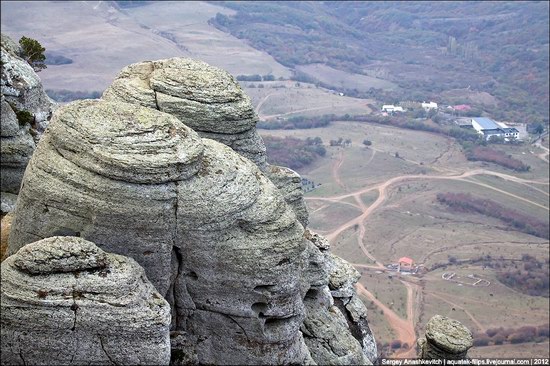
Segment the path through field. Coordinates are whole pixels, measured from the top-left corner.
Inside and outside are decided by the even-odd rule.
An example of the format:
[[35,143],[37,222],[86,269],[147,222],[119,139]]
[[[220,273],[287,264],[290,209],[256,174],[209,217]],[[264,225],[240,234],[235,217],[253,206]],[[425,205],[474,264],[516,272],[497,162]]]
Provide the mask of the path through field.
[[[502,173],[484,169],[475,169],[461,172],[455,171],[440,171],[441,175],[403,175],[397,176],[380,183],[351,192],[342,180],[339,173],[345,157],[344,151],[340,151],[337,161],[333,165],[331,169],[333,180],[348,193],[325,197],[307,197],[306,200],[313,201],[323,201],[329,203],[351,204],[343,200],[353,197],[357,204],[353,206],[361,210],[361,214],[336,228],[324,236],[334,245],[338,238],[345,230],[358,226],[357,243],[366,257],[373,261],[375,265],[353,264],[357,267],[378,270],[385,269],[384,265],[369,252],[364,243],[365,231],[365,222],[369,216],[384,204],[388,196],[389,189],[405,182],[417,180],[450,180],[461,181],[487,188],[549,211],[547,206],[512,193],[475,180],[475,176],[482,175],[488,175],[497,177],[520,184],[526,185],[547,195],[549,193],[532,186],[536,185],[548,185],[549,181],[533,180],[525,179]],[[414,356],[414,345],[416,341],[415,328],[415,309],[419,308],[420,304],[415,304],[418,291],[418,285],[401,280],[407,291],[407,300],[406,319],[402,318],[378,299],[360,283],[356,284],[358,292],[368,298],[384,312],[384,316],[400,341],[409,345],[409,349],[401,350],[394,356],[405,357]],[[463,310],[480,330],[484,332],[485,328],[469,311],[438,294],[430,293],[430,295],[438,298],[456,308]],[[378,198],[367,207],[361,199],[361,195],[371,191],[378,191]]]

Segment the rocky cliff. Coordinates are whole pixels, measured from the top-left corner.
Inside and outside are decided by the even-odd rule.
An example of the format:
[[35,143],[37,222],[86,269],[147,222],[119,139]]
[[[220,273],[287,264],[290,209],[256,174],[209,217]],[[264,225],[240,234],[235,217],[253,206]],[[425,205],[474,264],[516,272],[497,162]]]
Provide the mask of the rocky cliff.
[[266,162],[263,144],[255,129],[256,116],[248,98],[229,74],[201,62],[185,59],[170,59],[131,65],[124,69],[101,99],[75,102],[58,108],[27,167],[18,199],[9,242],[9,253],[14,254],[28,243],[54,236],[75,236],[93,242],[105,251],[131,257],[144,268],[147,277],[171,307],[172,364],[368,364],[376,358],[376,346],[368,325],[365,308],[352,288],[359,275],[348,263],[330,254],[326,240],[304,228],[307,218],[298,175],[289,169],[269,166]]
[[55,105],[45,93],[39,78],[30,65],[20,57],[21,51],[20,47],[8,37],[1,34],[1,122],[0,126],[1,160],[0,164],[2,201],[1,211],[5,213],[13,210],[15,201],[22,179],[25,168],[50,117]]

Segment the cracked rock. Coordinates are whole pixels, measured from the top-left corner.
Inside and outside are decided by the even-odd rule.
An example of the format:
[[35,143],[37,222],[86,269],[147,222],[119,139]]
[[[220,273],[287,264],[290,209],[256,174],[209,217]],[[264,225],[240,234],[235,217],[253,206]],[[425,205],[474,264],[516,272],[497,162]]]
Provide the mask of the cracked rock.
[[103,364],[168,365],[170,357],[170,341],[169,337],[170,309],[168,304],[146,278],[143,270],[133,259],[118,255],[106,253],[90,242],[80,238],[59,236],[45,239],[29,244],[1,264],[2,285],[1,290],[1,363],[19,365],[60,365]]

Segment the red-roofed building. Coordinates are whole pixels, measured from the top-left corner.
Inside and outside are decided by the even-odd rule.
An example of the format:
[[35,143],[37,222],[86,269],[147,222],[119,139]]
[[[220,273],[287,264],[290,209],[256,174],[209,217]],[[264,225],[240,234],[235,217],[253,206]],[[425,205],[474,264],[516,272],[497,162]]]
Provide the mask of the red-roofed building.
[[408,257],[403,257],[398,260],[399,267],[398,271],[403,271],[401,270],[410,271],[413,269],[414,260]]
[[452,108],[456,111],[468,111],[472,108],[471,107],[470,105],[462,104],[460,105],[456,105]]

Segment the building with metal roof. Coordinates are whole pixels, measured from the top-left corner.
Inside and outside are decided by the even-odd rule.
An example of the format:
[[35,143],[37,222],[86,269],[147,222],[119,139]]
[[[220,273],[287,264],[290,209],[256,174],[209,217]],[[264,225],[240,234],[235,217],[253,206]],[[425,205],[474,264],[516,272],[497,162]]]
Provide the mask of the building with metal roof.
[[507,141],[511,139],[518,139],[519,135],[519,131],[515,128],[511,128],[507,127],[504,123],[498,123],[489,118],[483,117],[476,117],[472,119],[472,127],[480,134],[484,136],[485,140],[489,140],[494,137],[503,138]]

